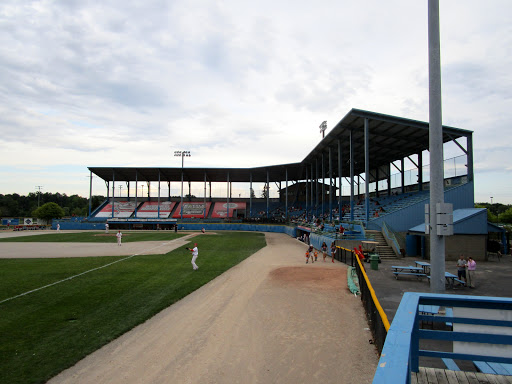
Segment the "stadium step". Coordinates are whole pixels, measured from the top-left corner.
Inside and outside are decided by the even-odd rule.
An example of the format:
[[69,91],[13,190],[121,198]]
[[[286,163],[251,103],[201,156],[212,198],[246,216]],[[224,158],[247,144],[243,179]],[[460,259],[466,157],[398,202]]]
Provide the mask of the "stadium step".
[[387,245],[384,235],[380,231],[370,230],[366,230],[367,236],[373,238],[378,244],[376,247],[376,251],[382,259],[396,259],[397,257],[392,247]]

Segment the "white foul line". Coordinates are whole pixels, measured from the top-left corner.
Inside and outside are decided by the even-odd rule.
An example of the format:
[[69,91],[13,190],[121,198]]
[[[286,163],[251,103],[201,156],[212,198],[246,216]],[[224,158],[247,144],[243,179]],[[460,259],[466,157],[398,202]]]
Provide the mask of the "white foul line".
[[[140,255],[140,253],[138,253],[113,262],[81,273],[67,278],[35,289],[26,292],[0,301],[0,305],[4,303],[29,294],[61,283],[75,278],[100,269],[107,267],[122,261],[127,260],[135,256]],[[177,240],[183,240],[183,238],[179,238],[171,241],[154,247],[150,249],[145,251],[145,253],[157,248],[161,247],[170,243]]]

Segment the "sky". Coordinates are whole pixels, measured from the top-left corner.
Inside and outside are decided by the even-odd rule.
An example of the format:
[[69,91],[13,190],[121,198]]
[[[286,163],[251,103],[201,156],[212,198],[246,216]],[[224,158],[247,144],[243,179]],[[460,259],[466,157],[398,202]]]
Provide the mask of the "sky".
[[[328,133],[353,107],[428,122],[428,1],[393,0],[281,1],[227,1],[177,0],[173,1],[1,0],[0,9],[0,194],[43,192],[89,195],[89,166],[118,167],[181,167],[181,158],[173,156],[175,150],[189,150],[193,156],[185,159],[185,167],[252,167],[301,162],[321,140],[318,125],[326,119]],[[440,21],[443,124],[473,131],[475,182],[475,201],[512,204],[512,142],[508,128],[512,121],[512,2],[505,0],[486,2],[471,0],[440,0]],[[93,194],[106,194],[105,182],[93,176]],[[462,155],[460,149],[445,147],[445,158]]]

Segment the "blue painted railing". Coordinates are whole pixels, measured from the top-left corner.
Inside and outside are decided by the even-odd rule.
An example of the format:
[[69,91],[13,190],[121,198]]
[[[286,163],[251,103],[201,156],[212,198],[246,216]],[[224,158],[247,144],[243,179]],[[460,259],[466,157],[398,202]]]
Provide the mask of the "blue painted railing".
[[[491,356],[468,350],[463,353],[429,350],[420,350],[420,339],[442,340],[512,346],[512,337],[511,333],[512,321],[504,320],[494,320],[479,318],[473,314],[469,317],[458,317],[454,315],[437,316],[420,313],[420,306],[429,306],[449,308],[453,308],[456,315],[456,308],[512,311],[512,298],[451,295],[407,292],[403,297],[387,335],[374,379],[372,384],[409,384],[411,380],[411,371],[419,372],[419,356],[475,361],[481,361],[512,364],[512,357],[496,356]],[[454,324],[469,324],[479,326],[489,326],[502,327],[503,333],[495,329],[490,333],[448,331],[429,329],[421,329],[420,324],[423,320],[432,323],[442,322]]]

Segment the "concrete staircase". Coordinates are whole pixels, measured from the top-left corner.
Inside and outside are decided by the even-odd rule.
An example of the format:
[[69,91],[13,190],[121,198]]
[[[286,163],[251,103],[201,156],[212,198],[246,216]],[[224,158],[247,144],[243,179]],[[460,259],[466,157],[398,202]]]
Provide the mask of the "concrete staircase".
[[372,237],[374,241],[380,243],[376,247],[376,251],[379,255],[381,259],[397,259],[397,257],[391,246],[388,246],[385,239],[383,234],[379,231],[369,230],[365,230],[367,237]]

